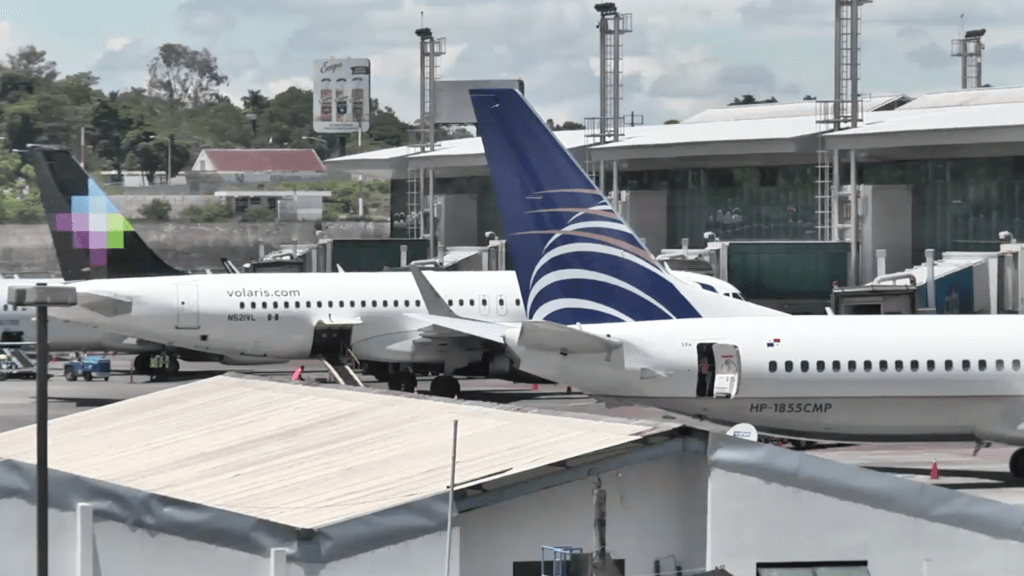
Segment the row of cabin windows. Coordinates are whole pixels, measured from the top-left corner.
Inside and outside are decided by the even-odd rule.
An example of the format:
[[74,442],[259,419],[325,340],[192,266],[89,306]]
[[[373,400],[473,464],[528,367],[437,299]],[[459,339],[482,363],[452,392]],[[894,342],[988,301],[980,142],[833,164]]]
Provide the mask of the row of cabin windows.
[[3,311],[26,311],[28,308],[23,307],[19,309],[19,307],[12,305],[4,304],[3,307]]
[[[800,361],[800,372],[809,372],[811,368],[809,360]],[[904,368],[904,361],[897,360],[893,362],[893,369],[897,372],[902,372]],[[869,372],[874,368],[871,360],[862,361],[862,371]],[[889,361],[882,360],[877,363],[879,371],[884,372],[889,369]],[[913,360],[908,363],[910,371],[917,372],[921,366],[917,360]],[[820,360],[816,362],[816,372],[826,372],[826,362]],[[842,361],[834,360],[831,367],[833,372],[840,372],[842,368]],[[1000,359],[995,361],[995,370],[1002,372],[1005,368],[1004,360]],[[926,369],[930,372],[936,370],[936,361],[929,359],[926,363]],[[794,361],[784,361],[785,372],[794,372]],[[980,371],[985,371],[988,367],[987,360],[979,360],[976,367]],[[944,367],[946,371],[952,371],[955,364],[953,360],[944,360]],[[854,372],[857,368],[857,361],[851,360],[847,362],[848,372]],[[969,371],[971,367],[971,360],[962,360],[961,365],[963,371]],[[1021,362],[1018,358],[1011,362],[1013,371],[1021,370]],[[774,361],[769,361],[769,371],[775,373],[778,369],[778,363]]]
[[[381,307],[387,308],[390,302],[386,300],[380,300]],[[302,308],[302,302],[295,300],[293,308]],[[274,301],[270,304],[273,309],[278,309],[279,305],[278,301]],[[290,301],[283,301],[282,306],[286,309],[290,308]],[[339,300],[337,304],[339,308],[345,308],[345,301]],[[329,309],[334,307],[334,301],[326,301],[326,305]],[[400,300],[393,300],[393,307],[397,308],[400,307]],[[262,309],[268,309],[268,302],[264,301],[260,303]],[[377,300],[371,300],[370,305],[375,308],[379,305]],[[257,309],[257,303],[254,301],[249,303],[251,309]],[[316,308],[322,308],[324,303],[323,301],[316,301]],[[458,299],[458,306],[465,306],[465,299]],[[312,308],[312,301],[305,301],[305,308]],[[504,306],[505,302],[504,298],[499,298],[498,303],[499,306]],[[367,307],[367,301],[363,300],[359,304],[363,308]],[[349,301],[349,306],[353,308],[356,307],[356,301]],[[410,307],[410,300],[404,300],[404,305],[406,308]],[[246,309],[246,302],[240,302],[240,309]],[[470,306],[475,306],[475,298],[468,301]],[[482,298],[481,306],[487,306],[487,300]],[[454,301],[450,298],[447,304],[450,306],[454,305]],[[420,307],[421,301],[415,300],[415,307]],[[520,299],[516,298],[515,303],[516,307],[520,305]]]

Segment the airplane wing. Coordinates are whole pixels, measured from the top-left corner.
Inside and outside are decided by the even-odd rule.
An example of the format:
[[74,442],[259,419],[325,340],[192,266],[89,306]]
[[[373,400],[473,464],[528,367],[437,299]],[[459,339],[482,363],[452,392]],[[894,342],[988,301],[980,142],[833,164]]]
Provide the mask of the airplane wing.
[[584,354],[606,352],[622,347],[622,342],[616,339],[605,337],[578,329],[546,321],[527,321],[505,324],[461,318],[454,318],[412,313],[406,315],[458,333],[505,345],[504,334],[518,325],[520,333],[518,343],[525,348],[570,354]]
[[126,297],[100,293],[79,291],[77,292],[78,305],[106,317],[113,317],[132,313],[132,299]]

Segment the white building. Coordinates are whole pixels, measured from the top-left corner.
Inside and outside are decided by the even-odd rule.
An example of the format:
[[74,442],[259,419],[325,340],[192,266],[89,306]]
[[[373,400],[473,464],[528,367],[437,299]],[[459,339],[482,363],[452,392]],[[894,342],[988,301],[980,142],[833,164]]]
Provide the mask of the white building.
[[[1018,508],[771,446],[683,428],[675,424],[556,413],[366,389],[336,390],[221,376],[50,421],[50,573],[55,576],[182,575],[414,575],[444,572],[453,422],[458,419],[455,514],[451,539],[451,575],[540,574],[541,546],[572,546],[590,552],[594,541],[594,487],[599,478],[607,496],[607,546],[627,576],[691,573],[722,564],[732,575],[767,574],[766,565],[842,562],[863,567],[845,572],[884,576],[1016,573],[1024,559],[1024,512]],[[12,576],[35,573],[34,426],[0,434],[0,572]]]
[[305,148],[292,149],[283,148],[279,149],[203,149],[186,175],[188,182],[194,192],[208,192],[217,188],[225,183],[232,183],[240,185],[263,184],[275,182],[319,180],[327,176],[327,170],[314,149]]

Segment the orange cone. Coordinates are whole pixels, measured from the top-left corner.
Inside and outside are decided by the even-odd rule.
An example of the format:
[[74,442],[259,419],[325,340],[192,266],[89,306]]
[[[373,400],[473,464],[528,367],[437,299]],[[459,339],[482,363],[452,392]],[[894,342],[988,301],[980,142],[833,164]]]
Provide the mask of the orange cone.
[[931,472],[930,477],[933,481],[939,479],[939,476],[937,464],[935,460],[933,460],[931,468]]

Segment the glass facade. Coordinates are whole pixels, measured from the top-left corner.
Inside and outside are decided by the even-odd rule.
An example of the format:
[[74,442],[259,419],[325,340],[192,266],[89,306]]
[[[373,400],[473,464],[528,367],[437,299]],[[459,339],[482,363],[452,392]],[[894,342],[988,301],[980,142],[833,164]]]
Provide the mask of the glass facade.
[[[681,238],[688,238],[692,248],[705,246],[704,232],[712,232],[721,240],[816,240],[816,167],[811,165],[756,168],[705,168],[627,172],[619,172],[619,188],[626,190],[668,190],[667,236],[669,247],[677,247]],[[999,249],[998,232],[1005,230],[1024,240],[1024,157],[991,158],[892,162],[858,165],[858,181],[863,184],[910,184],[913,194],[913,261],[922,262],[925,248],[935,248],[939,257],[943,251],[990,251]],[[478,194],[478,241],[485,245],[484,234],[489,229],[504,237],[489,176],[436,180],[434,194]],[[405,237],[404,223],[407,183],[396,179],[392,183],[392,237]],[[849,183],[849,165],[841,171],[843,185]]]

